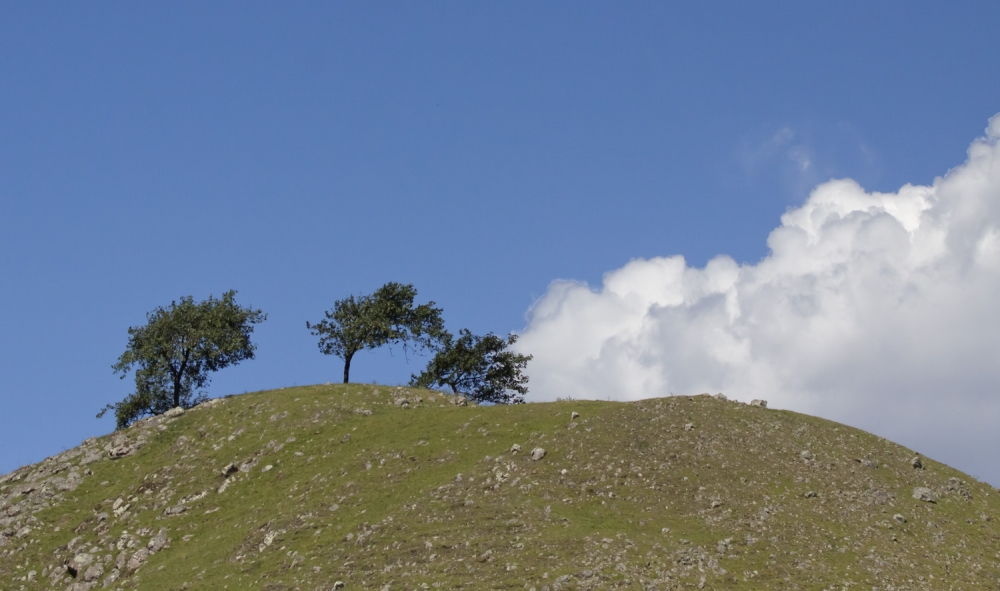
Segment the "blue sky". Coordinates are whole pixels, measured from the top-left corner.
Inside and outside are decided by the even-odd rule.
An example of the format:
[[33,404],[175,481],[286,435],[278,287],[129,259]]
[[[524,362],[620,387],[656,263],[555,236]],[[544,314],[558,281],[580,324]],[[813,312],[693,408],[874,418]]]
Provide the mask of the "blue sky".
[[[410,282],[444,308],[449,327],[504,333],[525,329],[527,311],[556,278],[599,284],[603,275],[635,259],[679,254],[698,268],[720,253],[753,264],[768,255],[767,237],[788,209],[802,205],[814,185],[849,176],[870,191],[894,191],[906,183],[928,184],[965,160],[967,148],[1000,109],[1000,81],[994,69],[1000,6],[994,3],[689,3],[432,3],[201,3],[7,4],[0,6],[0,392],[0,473],[113,429],[112,421],[93,418],[98,409],[131,391],[110,369],[146,311],[187,294],[199,299],[236,288],[240,302],[265,309],[270,318],[255,332],[259,358],[215,375],[211,395],[338,380],[340,360],[321,355],[304,325],[347,294],[369,292],[387,281]],[[404,382],[425,360],[387,351],[355,358],[351,376],[358,381]]]

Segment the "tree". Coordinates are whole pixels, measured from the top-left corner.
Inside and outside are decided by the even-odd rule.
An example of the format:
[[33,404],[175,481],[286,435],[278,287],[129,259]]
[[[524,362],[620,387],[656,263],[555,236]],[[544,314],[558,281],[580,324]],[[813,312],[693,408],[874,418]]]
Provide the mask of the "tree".
[[209,373],[253,358],[256,347],[250,340],[255,324],[265,321],[266,315],[260,310],[241,307],[234,302],[236,291],[230,290],[217,299],[211,297],[197,304],[190,295],[172,303],[167,308],[159,307],[148,313],[146,326],[128,328],[129,340],[126,350],[111,368],[123,379],[135,367],[135,391],[118,403],[108,405],[97,417],[110,410],[114,410],[119,430],[144,416],[158,414],[177,406],[189,408],[205,398],[201,392],[210,382]]
[[484,336],[476,336],[466,329],[462,329],[457,340],[450,335],[445,336],[442,347],[419,376],[413,375],[410,384],[415,387],[449,386],[455,394],[463,393],[473,400],[498,404],[523,403],[529,377],[521,373],[533,356],[515,353],[507,349],[517,341],[517,335],[511,334],[506,340],[491,333]]
[[434,307],[435,302],[414,306],[417,291],[411,283],[406,285],[389,282],[370,295],[351,296],[335,302],[333,308],[325,313],[325,319],[315,324],[306,323],[307,328],[319,338],[318,347],[324,354],[337,356],[344,360],[343,383],[348,383],[352,358],[358,351],[378,348],[387,344],[402,344],[405,351],[410,343],[419,348],[433,348],[444,333],[441,309]]

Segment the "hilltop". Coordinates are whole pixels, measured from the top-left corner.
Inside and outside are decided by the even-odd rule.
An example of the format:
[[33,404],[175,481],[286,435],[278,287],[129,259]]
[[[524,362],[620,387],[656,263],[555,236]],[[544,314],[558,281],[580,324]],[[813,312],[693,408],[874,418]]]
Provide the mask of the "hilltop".
[[652,399],[629,403],[583,401],[480,407],[431,391],[352,384],[299,387],[215,399],[183,413],[172,410],[0,478],[0,589],[358,589],[828,589],[983,589],[1000,587],[999,492],[986,484],[877,436],[815,417],[752,406],[706,395]]

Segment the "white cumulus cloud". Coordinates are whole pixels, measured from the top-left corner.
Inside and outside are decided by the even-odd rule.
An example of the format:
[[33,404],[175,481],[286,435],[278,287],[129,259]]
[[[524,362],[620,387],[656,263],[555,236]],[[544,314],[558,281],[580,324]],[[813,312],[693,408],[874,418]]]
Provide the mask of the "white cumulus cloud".
[[533,354],[529,400],[549,400],[560,397],[631,400],[662,395],[719,392],[738,399],[765,398],[771,406],[819,415],[874,431],[1000,485],[1000,469],[993,454],[1000,440],[1000,267],[1000,117],[992,118],[985,137],[972,142],[965,162],[927,186],[906,185],[894,193],[868,192],[851,179],[835,180],[816,186],[803,206],[787,212],[768,238],[769,255],[757,264],[739,264],[727,256],[716,257],[703,268],[690,267],[681,256],[638,259],[606,274],[600,287],[565,280],[555,281],[532,307],[517,349]]

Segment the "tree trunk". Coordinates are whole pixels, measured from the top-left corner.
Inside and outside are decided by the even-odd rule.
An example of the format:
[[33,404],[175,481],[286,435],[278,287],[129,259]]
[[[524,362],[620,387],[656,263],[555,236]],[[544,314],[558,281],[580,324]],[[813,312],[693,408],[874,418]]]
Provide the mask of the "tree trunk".
[[343,381],[344,385],[349,383],[349,374],[351,362],[354,353],[352,352],[345,355],[344,376]]
[[174,401],[174,407],[180,406],[180,401],[181,379],[179,376],[175,376],[174,381],[173,395]]
[[180,366],[177,372],[173,373],[174,382],[173,387],[174,408],[181,406],[180,400],[181,384],[186,367],[191,353],[190,349],[186,349]]

